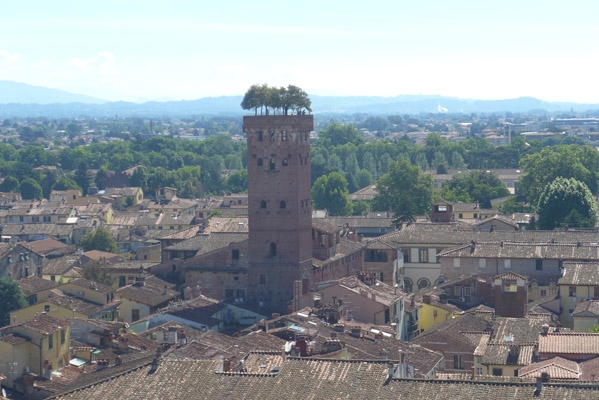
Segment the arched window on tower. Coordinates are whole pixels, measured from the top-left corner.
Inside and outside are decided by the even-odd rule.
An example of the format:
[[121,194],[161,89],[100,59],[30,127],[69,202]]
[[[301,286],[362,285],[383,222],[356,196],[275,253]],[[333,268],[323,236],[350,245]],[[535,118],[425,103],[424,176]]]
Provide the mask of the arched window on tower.
[[280,209],[285,209],[286,207],[286,202],[283,200],[281,200],[280,203]]
[[283,158],[282,161],[282,166],[288,166],[288,160],[287,158]]
[[266,209],[265,208],[267,207],[266,202],[265,200],[261,200],[260,203],[260,208]]
[[260,158],[258,159],[257,160],[257,166],[262,166],[263,164],[263,160],[264,159]]
[[270,256],[276,256],[277,254],[277,247],[276,243],[272,242],[271,244],[270,242]]
[[274,157],[273,156],[270,160],[270,170],[275,170],[276,168],[276,158]]

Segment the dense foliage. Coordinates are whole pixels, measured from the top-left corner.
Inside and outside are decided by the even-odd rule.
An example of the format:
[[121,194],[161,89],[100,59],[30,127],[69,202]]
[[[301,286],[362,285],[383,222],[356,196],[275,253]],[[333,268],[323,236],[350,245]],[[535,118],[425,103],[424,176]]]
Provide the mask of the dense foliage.
[[589,146],[569,145],[561,145],[552,147],[545,147],[540,152],[528,155],[522,159],[521,165],[525,173],[520,179],[519,188],[520,193],[527,198],[531,204],[538,204],[540,196],[544,189],[558,177],[573,178],[585,184],[593,195],[599,194],[599,152]]
[[376,184],[378,190],[378,194],[374,200],[373,208],[380,211],[392,211],[395,218],[398,223],[404,223],[413,221],[417,215],[424,215],[429,213],[432,204],[433,194],[433,181],[431,175],[422,173],[417,166],[411,165],[407,160],[402,160],[398,162],[391,162],[389,172],[381,177]]
[[349,194],[347,181],[343,175],[337,172],[331,172],[330,174],[319,177],[315,182],[312,189],[312,198],[316,209],[326,209],[331,216],[344,216],[349,215],[352,211],[352,205],[348,197]]
[[441,197],[448,201],[479,202],[482,208],[491,208],[491,200],[510,195],[508,190],[496,174],[484,171],[473,171],[467,174],[457,174],[448,182],[443,187],[441,191]]
[[283,87],[278,88],[274,87],[270,87],[265,84],[261,85],[256,84],[251,86],[245,94],[241,103],[242,110],[254,110],[256,116],[259,108],[262,116],[263,111],[268,115],[271,109],[274,115],[278,112],[283,115],[288,115],[290,110],[294,113],[299,114],[306,110],[311,112],[311,102],[306,92],[294,85],[289,85],[287,88]]
[[114,253],[117,253],[118,251],[117,243],[106,228],[100,226],[95,230],[83,236],[81,240],[81,245],[85,251],[97,250]]
[[26,306],[27,304],[22,291],[17,281],[15,281],[9,278],[0,278],[0,326],[8,325],[10,322],[9,312]]
[[538,213],[539,217],[538,224],[540,229],[552,230],[557,227],[570,227],[593,228],[597,222],[599,215],[597,204],[589,189],[584,183],[573,178],[569,178],[558,177],[544,189],[539,199],[538,208]]

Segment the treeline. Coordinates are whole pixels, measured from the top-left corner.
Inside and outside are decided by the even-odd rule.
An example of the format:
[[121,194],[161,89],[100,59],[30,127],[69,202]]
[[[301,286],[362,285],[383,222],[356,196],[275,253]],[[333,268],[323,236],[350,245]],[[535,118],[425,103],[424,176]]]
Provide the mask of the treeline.
[[[0,187],[0,191],[20,191],[24,198],[48,197],[52,189],[61,190],[78,187],[84,191],[92,184],[103,190],[102,180],[114,172],[120,172],[133,167],[139,166],[130,178],[130,186],[140,186],[147,193],[153,193],[157,188],[168,186],[177,188],[180,197],[195,198],[208,194],[221,194],[226,190],[238,191],[247,189],[247,174],[244,170],[247,162],[246,147],[244,143],[234,141],[227,135],[218,135],[201,141],[160,136],[156,136],[146,140],[118,141],[97,143],[58,150],[45,150],[42,146],[28,145],[19,149],[9,143],[0,143],[0,176],[5,178]],[[234,171],[228,174],[228,170]]]
[[[195,198],[210,194],[221,195],[224,191],[239,192],[247,191],[247,156],[245,143],[233,141],[229,134],[216,135],[203,140],[180,139],[164,135],[143,139],[141,135],[130,135],[135,126],[148,130],[148,121],[130,121],[127,133],[112,126],[104,136],[113,137],[125,134],[125,141],[98,142],[83,146],[47,149],[37,145],[18,146],[9,142],[0,143],[0,177],[5,179],[0,185],[0,191],[20,191],[25,198],[48,197],[51,189],[81,188],[84,193],[91,184],[103,189],[102,180],[112,172],[118,172],[140,165],[130,178],[129,185],[142,187],[145,193],[152,193],[159,187],[168,186],[177,188],[180,197]],[[510,145],[495,147],[482,138],[469,138],[459,143],[446,141],[437,133],[429,134],[422,145],[413,144],[406,135],[366,142],[357,125],[333,122],[318,130],[319,138],[312,143],[312,184],[319,178],[334,172],[340,173],[347,182],[347,191],[352,192],[375,182],[389,172],[391,161],[405,161],[422,171],[431,170],[441,173],[450,170],[516,168],[533,169],[532,164],[521,161],[528,156],[540,153],[544,148],[579,142],[571,137],[526,143],[522,137],[514,137]],[[207,129],[215,120],[185,120],[188,129]],[[66,133],[76,142],[82,124],[64,122]],[[154,130],[166,127],[173,133],[175,124],[163,121],[155,123]],[[39,124],[32,132],[28,129],[18,128],[26,134],[35,136],[44,124]],[[454,191],[472,184],[466,180],[455,184]],[[445,195],[448,199],[465,199],[457,196],[446,190]],[[235,121],[221,120],[222,126],[236,126]],[[100,125],[94,127],[94,121],[88,121],[87,129],[101,129]],[[361,214],[366,210],[364,204],[353,211]],[[471,194],[472,199],[490,196]],[[525,178],[523,192],[527,194]],[[566,158],[556,155],[557,160]]]

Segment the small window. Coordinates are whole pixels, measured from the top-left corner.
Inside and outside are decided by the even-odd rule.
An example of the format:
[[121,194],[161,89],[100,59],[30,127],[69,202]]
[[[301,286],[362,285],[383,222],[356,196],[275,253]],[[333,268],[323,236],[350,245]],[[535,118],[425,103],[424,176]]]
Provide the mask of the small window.
[[479,259],[479,268],[481,269],[485,269],[486,267],[486,259]]
[[422,263],[428,263],[428,249],[419,249],[419,262]]
[[438,212],[446,212],[447,210],[447,206],[445,205],[441,205],[439,206],[438,207]]
[[50,312],[50,305],[44,305],[44,312]]
[[271,243],[270,246],[270,256],[276,256],[277,254],[277,247],[276,243]]
[[258,141],[261,142],[263,141],[263,133],[264,132],[260,131],[258,133]]
[[413,283],[411,279],[407,278],[404,278],[404,291],[408,293],[412,292],[413,287]]
[[576,286],[569,286],[569,296],[571,297],[575,297],[576,295]]
[[288,167],[288,160],[287,158],[283,158],[282,161],[282,166],[286,167],[287,165]]
[[60,338],[61,344],[64,344],[66,340],[66,334],[64,329],[60,331]]
[[504,269],[511,269],[511,260],[509,259],[505,259],[504,262]]
[[477,219],[478,218],[478,214],[476,213],[474,213],[473,216],[474,219]]
[[547,290],[545,289],[541,289],[540,292],[540,297],[547,297]]
[[492,375],[495,376],[502,376],[503,374],[502,368],[493,368],[492,371]]
[[275,132],[274,130],[269,132],[270,136],[270,141],[273,142],[275,141]]
[[460,268],[461,263],[461,259],[459,258],[454,258],[453,260],[453,264],[454,268]]
[[276,168],[276,161],[275,157],[272,157],[270,160],[270,170],[275,170]]
[[422,289],[430,286],[430,281],[426,278],[421,278],[418,282],[418,289]]
[[454,369],[463,369],[463,363],[462,356],[458,355],[454,355]]
[[280,203],[280,209],[285,209],[286,207],[286,202],[283,200],[281,200]]
[[281,139],[282,141],[286,141],[288,140],[288,136],[287,131],[285,131],[285,130],[281,132]]
[[53,340],[54,342],[53,338],[54,334],[52,333],[51,332],[48,336],[48,347],[49,349],[53,349]]
[[536,262],[536,270],[538,271],[542,271],[543,267],[543,264],[542,259],[537,259]]
[[471,294],[471,287],[464,287],[464,296],[470,296]]
[[594,289],[594,296],[592,297],[596,298],[599,298],[599,287],[595,286]]
[[260,208],[265,209],[267,208],[267,205],[265,200],[261,200],[260,203]]
[[233,249],[232,252],[232,259],[235,260],[239,260],[239,258],[240,254],[238,249]]
[[460,296],[461,294],[461,287],[459,286],[454,286],[454,295],[456,296]]
[[459,219],[463,219],[463,214],[461,213],[459,213],[458,216]]
[[264,159],[261,158],[257,159],[257,166],[263,166],[263,160]]

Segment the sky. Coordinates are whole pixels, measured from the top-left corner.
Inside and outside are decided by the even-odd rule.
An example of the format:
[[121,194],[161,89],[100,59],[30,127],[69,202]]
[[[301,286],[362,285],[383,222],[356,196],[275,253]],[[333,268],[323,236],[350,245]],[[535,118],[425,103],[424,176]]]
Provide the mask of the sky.
[[113,0],[20,0],[3,2],[0,14],[0,79],[59,89],[112,101],[185,100],[243,94],[253,84],[276,86],[297,85],[310,94],[353,96],[439,95],[469,99],[506,99],[529,96],[548,101],[599,103],[598,1],[568,0],[407,0],[371,1],[305,0],[298,1],[198,0],[143,1]]

